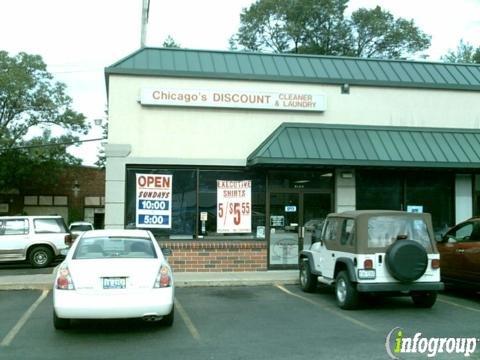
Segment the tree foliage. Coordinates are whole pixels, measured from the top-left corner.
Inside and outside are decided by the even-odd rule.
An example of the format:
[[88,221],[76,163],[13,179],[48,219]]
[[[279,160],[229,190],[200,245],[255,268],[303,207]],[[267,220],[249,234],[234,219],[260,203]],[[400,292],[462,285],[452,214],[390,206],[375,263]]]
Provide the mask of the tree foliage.
[[15,188],[24,191],[33,187],[53,185],[63,166],[80,164],[80,160],[67,153],[65,144],[78,141],[79,135],[84,134],[88,131],[84,115],[76,112],[72,108],[72,100],[66,93],[66,84],[54,81],[53,77],[47,70],[45,64],[40,56],[21,53],[15,56],[10,56],[6,51],[0,51],[0,164],[0,188],[11,189]]
[[475,47],[467,42],[466,43],[462,39],[457,47],[456,51],[450,51],[445,55],[441,57],[441,60],[445,62],[458,63],[473,63],[480,64],[480,47],[475,48]]
[[168,35],[166,39],[164,41],[162,45],[162,47],[167,48],[180,48],[181,46],[174,40],[172,36]]
[[408,20],[401,18],[394,19],[394,15],[378,6],[373,9],[369,9],[361,8],[351,14],[351,24],[353,44],[352,48],[354,56],[360,57],[393,58],[401,58],[426,49],[430,46],[430,37],[424,33],[414,24],[413,20]]
[[387,58],[399,58],[411,55],[428,48],[430,44],[430,37],[424,33],[410,20],[395,18],[392,14],[378,6],[372,9],[361,8],[352,13],[350,19],[345,16],[348,0],[258,0],[248,8],[243,10],[240,16],[241,23],[238,32],[231,38],[230,43],[231,48],[249,51],[270,51],[282,53],[304,53],[311,54]]
[[[95,163],[96,166],[104,169],[106,165],[106,163],[105,142],[101,142],[100,149],[97,156],[97,160]],[[108,137],[108,121],[105,119],[102,124],[102,137],[105,141]]]

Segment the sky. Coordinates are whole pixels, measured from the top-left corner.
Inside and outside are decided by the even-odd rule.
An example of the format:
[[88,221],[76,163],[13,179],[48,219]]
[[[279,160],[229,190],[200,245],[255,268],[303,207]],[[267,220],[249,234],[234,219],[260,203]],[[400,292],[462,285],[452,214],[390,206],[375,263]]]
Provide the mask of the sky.
[[[104,69],[140,48],[141,16],[142,0],[0,0],[0,50],[4,50],[13,55],[21,51],[41,55],[55,79],[66,84],[68,94],[72,97],[74,110],[84,114],[93,128],[83,139],[101,138],[101,128],[93,123],[95,119],[105,119],[107,103]],[[238,30],[241,11],[255,1],[251,0],[150,0],[150,14],[147,31],[146,46],[160,46],[169,34],[182,47],[195,49],[228,50],[228,39]],[[480,47],[480,0],[350,0],[348,13],[362,7],[371,8],[379,5],[396,16],[414,20],[417,26],[432,37],[432,46],[426,53],[429,61],[437,61],[450,50],[455,50],[461,39]],[[99,141],[68,148],[71,153],[83,159],[84,165],[93,165],[97,158],[96,154],[100,145]]]

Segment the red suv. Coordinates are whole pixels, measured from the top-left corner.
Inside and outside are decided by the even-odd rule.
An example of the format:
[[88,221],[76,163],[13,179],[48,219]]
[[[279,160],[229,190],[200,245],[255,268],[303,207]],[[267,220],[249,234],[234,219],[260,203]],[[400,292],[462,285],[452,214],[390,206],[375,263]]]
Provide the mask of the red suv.
[[446,283],[453,283],[457,285],[467,286],[476,290],[480,290],[480,217],[475,217],[460,223],[449,230],[442,238],[437,247],[441,255],[441,272],[442,280]]

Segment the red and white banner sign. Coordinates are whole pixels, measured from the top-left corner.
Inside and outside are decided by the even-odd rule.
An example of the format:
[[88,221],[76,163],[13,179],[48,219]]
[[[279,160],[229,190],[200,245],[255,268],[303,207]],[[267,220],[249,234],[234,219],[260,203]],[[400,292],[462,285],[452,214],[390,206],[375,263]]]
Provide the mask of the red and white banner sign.
[[251,180],[234,181],[224,180],[217,180],[217,233],[251,233],[251,214],[252,210],[251,197]]
[[140,104],[145,105],[170,106],[191,107],[210,107],[233,108],[297,111],[313,111],[322,112],[326,110],[326,100],[325,95],[321,94],[306,92],[279,92],[247,91],[240,89],[226,89],[222,90],[204,89],[184,89],[162,88],[141,88]]

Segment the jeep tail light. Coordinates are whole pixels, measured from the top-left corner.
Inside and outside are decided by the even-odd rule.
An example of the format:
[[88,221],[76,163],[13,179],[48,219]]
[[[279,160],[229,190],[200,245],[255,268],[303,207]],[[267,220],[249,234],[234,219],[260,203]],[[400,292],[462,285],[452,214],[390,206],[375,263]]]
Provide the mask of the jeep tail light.
[[154,287],[155,288],[161,288],[170,287],[172,284],[172,275],[171,271],[169,267],[165,265],[162,265],[159,271],[155,280]]
[[372,269],[373,267],[373,260],[371,259],[366,259],[365,261],[364,259],[363,268],[366,269]]
[[432,259],[431,263],[431,267],[434,269],[439,269],[440,267],[440,259]]
[[63,265],[59,268],[55,286],[56,286],[57,289],[64,290],[73,290],[75,289],[71,275],[67,266]]

